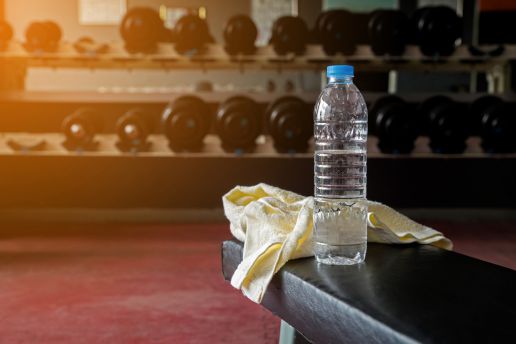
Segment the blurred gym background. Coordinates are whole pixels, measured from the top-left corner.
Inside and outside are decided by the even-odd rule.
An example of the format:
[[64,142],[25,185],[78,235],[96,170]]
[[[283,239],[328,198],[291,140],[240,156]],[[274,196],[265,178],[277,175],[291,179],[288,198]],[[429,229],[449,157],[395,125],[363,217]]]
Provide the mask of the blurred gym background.
[[0,309],[4,319],[0,325],[0,342],[77,342],[276,343],[280,320],[245,300],[224,283],[220,272],[219,243],[230,236],[221,208],[221,196],[234,186],[264,182],[310,196],[313,191],[312,109],[324,81],[327,64],[352,64],[356,71],[355,80],[369,106],[368,199],[383,202],[444,233],[454,240],[456,251],[514,269],[516,265],[516,197],[516,99],[513,72],[516,59],[516,2],[499,0],[322,0],[0,0]]

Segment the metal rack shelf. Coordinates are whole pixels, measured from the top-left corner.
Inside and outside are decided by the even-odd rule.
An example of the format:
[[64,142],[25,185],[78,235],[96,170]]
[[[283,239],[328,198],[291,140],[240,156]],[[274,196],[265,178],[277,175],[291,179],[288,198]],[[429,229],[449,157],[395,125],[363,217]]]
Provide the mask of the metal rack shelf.
[[[153,134],[149,136],[150,147],[148,151],[138,152],[121,152],[116,146],[117,138],[115,134],[99,134],[95,137],[98,144],[96,151],[68,151],[62,144],[65,139],[64,135],[57,133],[36,134],[32,133],[0,133],[0,156],[8,156],[19,155],[31,157],[40,156],[71,157],[107,157],[112,158],[132,156],[136,157],[159,158],[194,158],[255,159],[264,158],[273,159],[280,158],[313,160],[313,141],[306,152],[280,153],[274,149],[272,140],[269,136],[261,135],[256,142],[256,148],[250,152],[227,152],[222,149],[220,139],[215,135],[208,135],[205,139],[205,144],[200,152],[175,152],[170,149],[166,136],[159,134]],[[516,159],[516,153],[508,154],[487,154],[482,151],[479,137],[470,137],[467,142],[467,150],[462,154],[438,154],[432,153],[428,145],[428,138],[420,137],[416,140],[414,151],[410,154],[385,154],[380,152],[377,146],[377,138],[371,135],[368,139],[368,158],[373,159]],[[9,140],[18,142],[20,146],[30,146],[43,142],[42,148],[35,150],[30,149],[17,151],[12,149],[8,144]]]
[[243,73],[247,71],[269,71],[280,73],[287,71],[310,71],[320,74],[328,64],[353,64],[357,70],[365,72],[417,71],[426,72],[451,72],[474,73],[483,72],[489,75],[489,90],[493,93],[500,93],[505,91],[510,62],[516,59],[516,45],[506,46],[503,55],[495,57],[480,57],[471,55],[467,46],[459,46],[450,57],[435,58],[422,55],[417,46],[408,46],[404,55],[397,57],[375,56],[368,45],[359,45],[354,55],[347,56],[339,55],[327,56],[320,45],[308,45],[304,54],[299,56],[293,55],[278,56],[272,46],[259,47],[254,55],[244,56],[231,56],[226,53],[223,46],[219,44],[209,44],[202,53],[194,55],[180,55],[174,49],[173,44],[161,43],[155,54],[131,54],[125,50],[122,42],[110,43],[106,52],[101,54],[89,53],[79,53],[71,43],[63,42],[55,53],[28,53],[21,42],[11,42],[5,52],[0,52],[0,73],[4,76],[0,81],[0,90],[25,90],[25,77],[29,68],[112,70],[161,70],[165,71],[184,70],[237,70]]
[[433,58],[422,55],[417,46],[409,46],[404,56],[394,57],[383,57],[375,56],[367,45],[360,45],[354,55],[346,56],[341,55],[327,56],[319,45],[308,45],[304,55],[298,56],[291,55],[281,56],[277,55],[271,46],[259,47],[254,55],[244,56],[231,56],[226,53],[222,45],[216,44],[210,44],[202,54],[186,56],[178,54],[174,49],[172,44],[160,44],[158,51],[153,54],[131,54],[125,51],[122,43],[114,43],[109,45],[109,50],[103,54],[78,53],[70,43],[62,43],[58,51],[54,53],[27,53],[20,42],[12,42],[5,52],[0,53],[0,62],[23,63],[30,67],[69,68],[112,69],[205,69],[239,69],[243,71],[248,69],[269,70],[309,70],[320,71],[326,64],[347,63],[352,63],[364,70],[384,71],[402,69],[430,70],[479,71],[488,70],[512,60],[516,59],[516,46],[507,46],[504,53],[497,57],[479,57],[471,55],[466,46],[459,46],[452,56],[440,58]]

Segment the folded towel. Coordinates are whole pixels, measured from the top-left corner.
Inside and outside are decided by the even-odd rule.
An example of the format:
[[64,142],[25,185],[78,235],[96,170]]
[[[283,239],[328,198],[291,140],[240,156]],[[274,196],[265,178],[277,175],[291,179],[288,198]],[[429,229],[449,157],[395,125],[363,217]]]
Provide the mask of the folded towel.
[[[235,238],[244,243],[243,258],[232,277],[231,284],[254,302],[260,303],[268,285],[273,276],[288,260],[305,257],[313,256],[312,226],[313,197],[306,197],[262,183],[252,187],[237,186],[222,197],[225,214],[230,222],[231,233]],[[452,242],[441,233],[433,229],[417,223],[389,207],[377,202],[367,201],[368,209],[368,242],[397,244],[412,243],[429,244],[446,249],[451,250]]]

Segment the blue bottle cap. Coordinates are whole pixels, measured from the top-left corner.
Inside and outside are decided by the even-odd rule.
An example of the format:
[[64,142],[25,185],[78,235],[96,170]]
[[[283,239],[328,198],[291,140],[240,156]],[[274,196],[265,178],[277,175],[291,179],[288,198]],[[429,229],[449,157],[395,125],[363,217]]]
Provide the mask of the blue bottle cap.
[[333,77],[331,78],[348,77],[353,77],[354,75],[354,67],[350,65],[332,65],[327,67],[327,76],[328,78]]

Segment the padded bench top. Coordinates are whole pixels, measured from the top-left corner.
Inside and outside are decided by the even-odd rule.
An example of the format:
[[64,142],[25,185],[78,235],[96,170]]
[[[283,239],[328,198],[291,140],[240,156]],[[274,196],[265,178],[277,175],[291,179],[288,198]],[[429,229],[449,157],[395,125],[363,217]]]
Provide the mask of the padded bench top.
[[[351,266],[327,266],[319,264],[312,257],[288,262],[273,279],[262,302],[263,306],[293,326],[309,340],[315,343],[411,343],[504,342],[516,340],[516,271],[478,260],[456,253],[425,245],[391,245],[369,244],[365,264]],[[229,280],[242,259],[243,245],[236,241],[225,241],[222,246],[222,268],[225,279]]]

